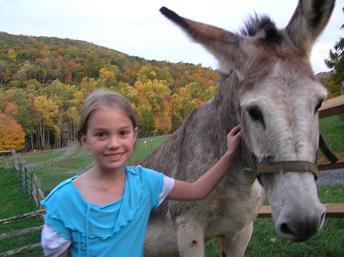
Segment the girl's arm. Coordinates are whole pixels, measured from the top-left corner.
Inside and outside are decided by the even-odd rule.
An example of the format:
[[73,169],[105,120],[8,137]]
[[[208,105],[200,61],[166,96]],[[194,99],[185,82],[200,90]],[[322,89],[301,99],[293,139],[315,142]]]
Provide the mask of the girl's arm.
[[239,125],[231,130],[227,136],[227,150],[221,158],[213,167],[197,180],[191,183],[183,181],[176,180],[172,191],[168,194],[167,198],[173,200],[199,200],[203,199],[208,196],[215,187],[222,179],[231,165],[241,139],[241,130]]
[[44,255],[45,256],[51,256],[68,257],[69,255],[69,251],[71,244],[71,240],[66,239],[57,233],[55,232],[53,228],[46,224],[44,224],[41,234],[41,244]]

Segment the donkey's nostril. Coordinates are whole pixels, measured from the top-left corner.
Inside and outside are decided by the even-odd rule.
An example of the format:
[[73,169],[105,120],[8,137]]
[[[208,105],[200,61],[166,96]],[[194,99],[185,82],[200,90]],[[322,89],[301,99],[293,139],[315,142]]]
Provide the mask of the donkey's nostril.
[[294,236],[293,235],[293,232],[289,227],[287,223],[282,223],[280,226],[280,231],[285,234],[290,235]]
[[294,241],[300,242],[304,241],[308,239],[312,236],[320,229],[322,224],[321,224],[325,219],[325,214],[324,211],[320,217],[320,215],[316,218],[308,217],[308,219],[307,220],[295,221],[285,220],[277,223],[277,231],[282,238],[288,239]]

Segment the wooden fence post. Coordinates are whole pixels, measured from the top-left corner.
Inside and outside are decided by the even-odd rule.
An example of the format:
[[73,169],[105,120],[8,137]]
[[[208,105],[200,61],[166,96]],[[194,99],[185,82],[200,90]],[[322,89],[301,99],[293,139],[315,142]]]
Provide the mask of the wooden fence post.
[[39,208],[40,204],[40,200],[44,199],[44,194],[40,187],[40,183],[36,175],[33,171],[32,167],[25,164],[25,163],[16,152],[15,150],[12,150],[13,165],[16,170],[19,171],[19,174],[21,181],[22,190],[27,194],[31,196],[35,203]]
[[22,189],[25,193],[25,174],[26,176],[25,171],[22,162],[20,162],[18,163],[19,169],[21,180]]
[[26,189],[28,194],[32,197],[32,168],[26,166],[27,174],[28,172],[27,177],[27,187]]

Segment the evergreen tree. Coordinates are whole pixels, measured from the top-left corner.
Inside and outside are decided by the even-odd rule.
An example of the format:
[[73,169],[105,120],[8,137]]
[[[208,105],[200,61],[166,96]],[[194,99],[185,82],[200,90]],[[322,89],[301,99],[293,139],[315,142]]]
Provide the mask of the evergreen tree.
[[[341,83],[344,83],[344,39],[342,36],[338,42],[336,42],[336,43],[333,50],[330,50],[329,57],[329,58],[325,60],[326,65],[331,69],[332,69],[331,80],[340,87]],[[341,29],[344,29],[344,23],[341,27]],[[343,10],[344,13],[344,7],[342,10]]]

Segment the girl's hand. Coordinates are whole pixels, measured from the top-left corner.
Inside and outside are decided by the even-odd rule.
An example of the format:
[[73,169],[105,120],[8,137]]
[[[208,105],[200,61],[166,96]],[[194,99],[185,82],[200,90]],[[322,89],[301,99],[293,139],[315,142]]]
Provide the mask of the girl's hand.
[[241,141],[241,129],[240,125],[237,125],[228,133],[227,138],[227,153],[231,154],[235,154],[239,145]]

